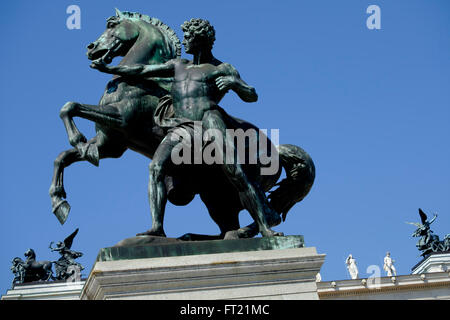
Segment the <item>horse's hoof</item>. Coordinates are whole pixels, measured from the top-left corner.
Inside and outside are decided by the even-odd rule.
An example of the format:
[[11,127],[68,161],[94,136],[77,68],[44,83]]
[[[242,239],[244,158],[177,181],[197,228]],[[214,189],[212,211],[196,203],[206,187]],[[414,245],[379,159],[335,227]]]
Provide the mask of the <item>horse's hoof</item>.
[[65,223],[68,217],[71,207],[67,201],[66,200],[62,200],[62,201],[55,205],[53,209],[53,212],[58,219],[62,226]]
[[224,240],[229,240],[238,239],[240,238],[239,231],[240,230],[231,230],[233,231],[229,231],[225,233]]
[[187,233],[177,238],[178,239],[184,241],[191,241],[193,240],[192,237],[191,233]]
[[280,232],[277,232],[270,229],[266,230],[268,231],[262,232],[261,233],[263,237],[271,237],[280,236],[284,236],[284,233]]
[[236,230],[237,232],[238,238],[252,238],[259,234],[259,229],[255,223],[253,223],[250,225]]

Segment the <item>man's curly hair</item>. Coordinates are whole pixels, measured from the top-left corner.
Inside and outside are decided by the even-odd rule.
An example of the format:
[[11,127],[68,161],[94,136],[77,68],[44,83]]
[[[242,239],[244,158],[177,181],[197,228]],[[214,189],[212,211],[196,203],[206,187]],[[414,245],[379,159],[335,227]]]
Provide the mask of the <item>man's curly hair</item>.
[[215,40],[215,31],[214,27],[210,24],[208,20],[197,18],[193,18],[189,21],[185,21],[181,26],[182,32],[188,32],[194,36],[197,41],[201,41],[202,43],[211,47],[211,49]]

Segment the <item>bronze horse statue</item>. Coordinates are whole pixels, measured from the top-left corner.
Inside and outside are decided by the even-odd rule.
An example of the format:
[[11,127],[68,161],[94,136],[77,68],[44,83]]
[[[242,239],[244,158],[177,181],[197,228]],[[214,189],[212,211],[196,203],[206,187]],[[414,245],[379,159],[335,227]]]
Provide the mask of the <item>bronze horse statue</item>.
[[24,277],[23,282],[40,281],[38,280],[48,281],[53,278],[52,263],[54,262],[48,261],[36,261],[36,255],[33,249],[29,248],[24,254],[26,259],[23,265],[24,273]]
[[[49,193],[51,198],[53,211],[62,225],[66,220],[70,210],[63,184],[63,173],[65,168],[78,161],[88,161],[97,166],[102,158],[119,158],[128,148],[152,159],[156,149],[166,134],[154,121],[155,111],[161,99],[170,93],[171,81],[163,78],[151,78],[137,81],[131,77],[115,75],[108,83],[98,105],[91,105],[74,102],[67,102],[59,112],[65,126],[72,149],[62,152],[55,160],[53,178]],[[159,20],[139,13],[123,12],[116,10],[116,15],[107,19],[107,28],[97,40],[88,45],[87,57],[91,60],[101,60],[108,65],[117,56],[123,57],[119,65],[160,64],[172,59],[180,57],[181,49],[180,41],[173,30]],[[198,193],[207,207],[210,215],[220,229],[220,234],[215,236],[206,236],[187,234],[181,239],[223,239],[227,234],[233,237],[254,237],[259,231],[255,223],[240,229],[238,214],[243,208],[236,190],[216,165],[201,165],[175,165],[165,179],[168,199],[174,205],[187,205]],[[270,140],[251,123],[234,117],[230,117],[233,127],[245,130],[254,129],[259,133],[258,140],[266,140],[270,150],[278,155],[281,166],[274,174],[261,175],[261,163],[245,165],[244,169],[249,178],[256,182],[265,193],[275,186],[279,187],[269,194],[270,206],[279,213],[284,220],[291,207],[305,197],[311,188],[315,177],[314,163],[308,154],[298,146],[286,144],[275,147]],[[73,120],[74,116],[96,122],[96,136],[88,141],[77,128]],[[286,178],[277,183],[281,175],[282,168],[286,169]]]

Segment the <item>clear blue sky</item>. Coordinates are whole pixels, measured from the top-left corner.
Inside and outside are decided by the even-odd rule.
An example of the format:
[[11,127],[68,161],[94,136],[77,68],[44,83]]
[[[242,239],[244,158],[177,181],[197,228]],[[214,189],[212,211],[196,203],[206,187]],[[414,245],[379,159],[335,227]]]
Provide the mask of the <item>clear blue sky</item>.
[[[81,228],[72,248],[85,254],[79,261],[86,267],[87,276],[99,250],[149,228],[151,221],[147,199],[148,159],[129,150],[121,159],[102,160],[99,169],[88,163],[78,163],[66,169],[65,185],[72,211],[65,226],[61,226],[52,213],[48,193],[55,156],[70,146],[58,112],[67,100],[96,105],[110,76],[89,68],[85,47],[105,30],[105,18],[114,14],[114,8],[144,13],[158,18],[176,30],[181,38],[180,24],[193,17],[207,18],[215,26],[217,39],[213,52],[220,60],[234,64],[246,82],[255,87],[259,95],[258,103],[245,104],[232,92],[221,103],[232,115],[249,120],[261,128],[280,129],[280,142],[300,145],[311,155],[316,165],[316,181],[309,195],[288,214],[286,222],[275,229],[288,234],[303,234],[307,245],[327,255],[321,272],[323,280],[348,279],[344,261],[350,252],[355,256],[362,277],[367,277],[366,268],[373,264],[381,266],[386,251],[390,251],[400,274],[409,274],[412,266],[420,260],[412,234],[415,228],[404,221],[419,221],[418,207],[430,214],[436,212],[440,215],[431,228],[442,237],[450,231],[450,2],[445,0],[351,1],[170,1],[60,1],[19,1],[2,3],[0,22],[4,41],[0,53],[1,74],[0,143],[0,293],[4,294],[11,284],[10,260],[30,247],[35,249],[38,260],[54,260],[59,257],[48,249],[49,242],[62,240],[76,228]],[[177,237],[188,232],[216,234],[218,230],[199,199],[185,207],[168,206],[165,227],[168,236]],[[66,8],[73,3],[81,7],[81,30],[68,30]],[[381,7],[381,30],[368,30],[366,9],[371,3]],[[76,124],[90,138],[94,133],[94,124],[77,118]],[[242,212],[242,225],[250,221],[247,212]]]

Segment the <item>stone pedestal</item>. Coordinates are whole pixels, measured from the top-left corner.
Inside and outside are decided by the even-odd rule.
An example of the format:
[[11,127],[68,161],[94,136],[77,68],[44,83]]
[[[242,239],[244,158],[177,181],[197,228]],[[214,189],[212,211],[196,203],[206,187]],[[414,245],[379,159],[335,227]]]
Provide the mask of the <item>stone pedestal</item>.
[[303,236],[288,236],[284,237],[205,241],[143,246],[107,248],[101,250],[83,289],[81,295],[81,299],[97,300],[102,299],[190,299],[194,300],[233,299],[318,299],[315,279],[324,261],[325,254],[317,254],[315,247],[303,248]]
[[428,257],[424,259],[412,268],[412,274],[419,274],[437,272],[445,272],[450,271],[450,252],[443,252],[441,253],[431,253]]
[[44,282],[40,283],[38,282],[21,284],[17,284],[11,289],[7,291],[6,295],[2,296],[1,300],[79,300],[81,291],[84,285],[84,280],[76,282]]

